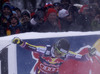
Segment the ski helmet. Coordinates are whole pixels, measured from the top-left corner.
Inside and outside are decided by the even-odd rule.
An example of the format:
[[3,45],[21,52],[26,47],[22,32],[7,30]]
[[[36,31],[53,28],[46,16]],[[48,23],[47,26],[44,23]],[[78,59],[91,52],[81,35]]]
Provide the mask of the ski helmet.
[[60,52],[62,52],[66,53],[66,51],[69,51],[70,46],[69,42],[65,39],[64,38],[59,40],[54,44],[54,49],[56,49]]

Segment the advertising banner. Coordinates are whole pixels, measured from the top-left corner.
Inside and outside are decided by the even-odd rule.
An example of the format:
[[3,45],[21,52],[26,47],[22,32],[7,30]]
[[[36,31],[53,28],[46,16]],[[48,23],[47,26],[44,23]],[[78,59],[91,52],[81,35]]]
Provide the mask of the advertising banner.
[[[86,48],[90,47],[88,46],[92,47],[95,42],[100,38],[100,35],[89,35],[85,36],[80,36],[60,37],[48,38],[34,39],[30,39],[26,40],[26,38],[24,41],[29,43],[30,44],[38,46],[44,46],[49,45],[53,46],[55,42],[62,38],[67,39],[70,44],[70,48],[69,50],[80,54],[83,55],[88,53],[88,50]],[[100,58],[98,54],[97,53],[95,58],[94,56],[88,59],[88,61],[80,61],[73,59],[66,60],[59,68],[59,71],[56,71],[60,74],[99,74],[100,72]],[[20,47],[18,44],[17,49],[17,66],[18,74],[35,74],[36,70],[37,70],[36,67],[40,66],[36,63],[40,63],[37,61],[40,61],[40,59],[35,57],[34,58],[34,51],[26,50],[27,49]],[[43,71],[44,73],[45,74],[50,71],[47,71],[48,70],[52,71],[50,70],[52,69],[46,66],[41,65],[40,67],[44,68],[46,71],[46,73],[44,70],[40,70],[40,74],[42,74]],[[35,55],[39,55],[37,54],[35,54]],[[51,62],[50,65],[52,64]],[[37,72],[36,74],[38,74]],[[53,74],[52,72],[51,74]],[[39,66],[36,66],[37,65]]]
[[[100,74],[100,36],[99,32],[90,32],[88,33],[84,32],[76,33],[68,32],[66,33],[29,33],[14,35],[6,37],[1,37],[0,40],[0,73],[3,74]],[[11,42],[15,41],[15,44]]]

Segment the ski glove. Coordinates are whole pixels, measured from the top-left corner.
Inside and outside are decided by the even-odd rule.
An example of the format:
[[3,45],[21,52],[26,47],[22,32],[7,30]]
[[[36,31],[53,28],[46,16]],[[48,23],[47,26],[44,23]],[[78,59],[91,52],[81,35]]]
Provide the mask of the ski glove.
[[96,53],[96,49],[94,48],[89,48],[88,51],[89,49],[89,54],[90,56],[94,56]]
[[21,45],[23,42],[20,38],[16,37],[14,37],[12,41],[12,43]]

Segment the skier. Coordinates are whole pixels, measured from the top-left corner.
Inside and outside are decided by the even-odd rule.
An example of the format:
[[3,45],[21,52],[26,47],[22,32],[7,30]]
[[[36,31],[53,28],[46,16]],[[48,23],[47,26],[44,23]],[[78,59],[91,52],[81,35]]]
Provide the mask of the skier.
[[92,48],[87,48],[89,49],[89,53],[85,54],[86,55],[81,55],[73,52],[69,50],[70,46],[69,42],[65,39],[61,39],[54,43],[55,44],[51,46],[51,45],[44,46],[40,46],[32,45],[26,42],[21,40],[20,38],[16,37],[12,40],[12,43],[20,45],[21,47],[29,50],[33,51],[33,56],[38,59],[38,62],[35,64],[34,69],[35,74],[58,74],[60,65],[62,64],[69,59],[74,59],[80,61],[88,61],[91,56],[95,55],[95,53],[96,49]]

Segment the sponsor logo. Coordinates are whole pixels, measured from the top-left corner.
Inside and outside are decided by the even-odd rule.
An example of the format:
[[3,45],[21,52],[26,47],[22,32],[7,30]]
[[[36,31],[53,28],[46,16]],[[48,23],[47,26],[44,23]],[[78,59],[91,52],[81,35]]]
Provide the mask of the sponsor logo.
[[45,65],[41,63],[40,65],[40,69],[41,69],[47,72],[58,72],[58,69],[60,68],[56,67],[50,67]]

